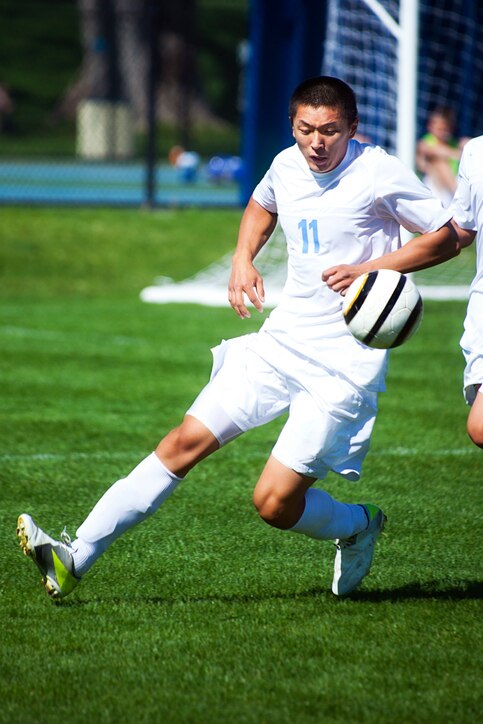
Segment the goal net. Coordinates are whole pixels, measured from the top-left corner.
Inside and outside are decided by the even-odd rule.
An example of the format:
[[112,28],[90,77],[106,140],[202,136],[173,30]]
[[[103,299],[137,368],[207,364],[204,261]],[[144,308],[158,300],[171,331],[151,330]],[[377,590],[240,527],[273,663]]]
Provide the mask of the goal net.
[[[232,252],[192,277],[180,282],[175,282],[167,277],[158,278],[153,285],[142,290],[141,299],[146,302],[164,303],[171,302],[188,302],[199,303],[211,306],[228,306],[228,283],[230,275]],[[265,307],[270,308],[277,304],[286,278],[287,255],[285,238],[281,229],[278,225],[272,236],[259,253],[256,260],[256,266],[263,278],[266,298]]]
[[[398,43],[393,31],[399,20],[400,0],[329,0],[324,55],[321,73],[342,78],[354,88],[358,102],[360,120],[359,129],[361,136],[393,153],[397,153],[398,91]],[[456,113],[459,136],[473,136],[483,132],[482,124],[483,38],[478,36],[479,3],[465,0],[419,0],[419,38],[416,134],[423,135],[429,112],[438,106],[451,107]],[[231,253],[190,279],[176,283],[166,279],[157,279],[154,285],[143,290],[140,297],[145,301],[154,302],[182,301],[225,306],[227,302],[227,284],[230,272]],[[426,298],[466,298],[474,270],[474,252],[470,246],[455,260],[415,275],[415,280]],[[264,276],[268,306],[277,304],[285,277],[286,255],[284,234],[278,228],[257,259],[257,266]]]
[[[355,90],[359,114],[359,132],[361,136],[392,153],[396,152],[397,112],[397,83],[398,49],[396,40],[390,31],[366,4],[363,0],[329,0],[327,29],[322,70],[323,74],[339,77],[350,85]],[[398,18],[398,0],[386,0],[382,4],[388,14],[395,22]]]
[[[142,289],[140,296],[144,302],[157,303],[195,303],[211,306],[227,307],[228,303],[227,291],[231,268],[231,252],[189,279],[178,282],[166,277],[158,277],[152,286]],[[467,299],[470,284],[475,272],[476,263],[474,246],[463,250],[460,256],[442,265],[415,273],[413,277],[424,299],[450,300],[455,299]],[[269,242],[263,247],[256,260],[256,265],[263,278],[266,297],[265,308],[273,308],[278,302],[285,282],[287,258],[285,236],[278,225]]]
[[[400,10],[404,0],[329,0],[327,28],[322,69],[323,74],[339,76],[354,88],[358,102],[360,120],[359,131],[391,153],[397,153],[396,135],[398,116],[398,43],[393,33],[398,29]],[[483,16],[483,5],[475,0],[406,0],[414,7],[419,4],[419,40],[417,52],[416,131],[418,137],[424,134],[429,113],[437,107],[451,108],[455,114],[457,125],[456,132],[459,137],[479,135],[483,132],[481,92],[483,80],[483,39],[479,30]]]

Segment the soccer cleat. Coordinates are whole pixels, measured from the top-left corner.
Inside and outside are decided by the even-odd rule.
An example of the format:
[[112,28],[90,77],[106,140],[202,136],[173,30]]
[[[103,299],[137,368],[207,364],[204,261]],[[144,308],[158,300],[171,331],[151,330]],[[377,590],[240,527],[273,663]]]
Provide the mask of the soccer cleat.
[[369,573],[373,557],[375,544],[385,525],[386,517],[382,510],[373,504],[364,504],[364,508],[369,520],[368,527],[357,534],[346,539],[337,539],[335,543],[337,550],[334,565],[334,574],[332,586],[333,593],[338,596],[343,596],[347,595],[357,588],[365,576]]
[[68,596],[81,580],[74,575],[73,555],[70,546],[70,538],[64,530],[61,535],[61,541],[56,541],[42,531],[28,514],[23,514],[18,517],[17,530],[17,536],[22,550],[25,555],[33,559],[42,574],[42,582],[49,596],[53,599],[59,599]]

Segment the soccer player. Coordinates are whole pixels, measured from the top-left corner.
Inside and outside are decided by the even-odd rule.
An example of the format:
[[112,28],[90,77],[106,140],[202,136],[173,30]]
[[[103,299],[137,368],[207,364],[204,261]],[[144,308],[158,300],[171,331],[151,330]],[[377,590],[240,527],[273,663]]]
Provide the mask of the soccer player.
[[[154,451],[133,470],[110,487],[78,529],[75,541],[51,539],[26,513],[19,516],[17,531],[22,549],[39,567],[47,592],[56,599],[69,594],[96,560],[122,533],[155,512],[196,464],[241,434],[288,412],[287,420],[255,486],[253,500],[260,517],[271,526],[322,540],[335,541],[336,547],[332,589],[338,597],[351,593],[369,572],[376,542],[384,526],[385,516],[381,508],[372,503],[350,504],[338,501],[314,483],[333,471],[348,480],[358,481],[376,417],[378,393],[383,390],[388,352],[364,347],[349,334],[341,313],[342,300],[337,288],[350,274],[335,265],[362,264],[400,247],[400,224],[412,232],[423,233],[401,249],[400,267],[450,258],[459,252],[458,240],[449,222],[451,215],[412,172],[380,148],[353,140],[359,122],[353,89],[337,78],[322,76],[301,83],[290,98],[289,115],[295,143],[278,155],[250,198],[241,221],[228,292],[230,304],[241,319],[250,316],[248,302],[261,312],[265,298],[263,280],[253,262],[279,221],[288,242],[288,276],[281,300],[258,332],[222,342],[215,350],[211,379],[187,412],[181,424],[166,435]],[[332,266],[330,286],[321,275]]]
[[464,374],[464,393],[467,404],[471,406],[467,422],[467,431],[472,441],[482,449],[483,447],[483,362],[483,135],[469,141],[464,148],[459,169],[457,187],[452,208],[461,246],[466,246],[472,243],[476,234],[477,271],[470,288],[468,305],[464,326],[464,333],[460,342],[466,362]]

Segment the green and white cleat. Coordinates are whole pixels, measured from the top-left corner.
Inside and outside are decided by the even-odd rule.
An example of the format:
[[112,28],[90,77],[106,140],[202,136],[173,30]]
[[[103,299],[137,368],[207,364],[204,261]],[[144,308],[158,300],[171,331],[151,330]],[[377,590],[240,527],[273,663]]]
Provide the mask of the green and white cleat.
[[70,539],[65,530],[61,535],[61,541],[54,540],[39,528],[29,514],[23,514],[18,517],[17,534],[23,553],[34,561],[41,572],[43,584],[49,596],[53,599],[59,599],[68,596],[81,580],[74,575],[73,555],[70,545]]
[[334,565],[334,574],[332,586],[332,592],[339,597],[347,595],[357,588],[365,576],[369,573],[374,553],[375,544],[383,530],[387,518],[381,509],[371,504],[363,504],[364,508],[368,517],[369,522],[368,527],[359,533],[346,539],[337,539],[335,543],[337,550]]

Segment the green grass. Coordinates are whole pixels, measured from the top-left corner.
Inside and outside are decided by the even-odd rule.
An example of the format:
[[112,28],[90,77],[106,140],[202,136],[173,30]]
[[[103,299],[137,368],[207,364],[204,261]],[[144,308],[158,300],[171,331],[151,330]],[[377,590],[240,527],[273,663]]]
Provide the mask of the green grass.
[[471,445],[465,434],[466,409],[461,396],[462,359],[458,346],[465,306],[462,302],[427,303],[422,327],[409,343],[392,354],[387,393],[381,396],[381,409],[361,482],[356,486],[331,475],[324,484],[331,493],[347,501],[371,500],[383,506],[390,518],[370,577],[350,600],[337,600],[330,594],[332,546],[271,529],[259,521],[251,505],[251,492],[282,422],[249,433],[200,465],[154,517],[119,540],[64,603],[54,606],[40,589],[36,568],[21,556],[15,538],[16,514],[27,510],[54,535],[66,524],[72,533],[106,487],[129,470],[152,449],[163,433],[178,422],[210,372],[210,348],[221,339],[257,328],[259,317],[241,323],[230,310],[187,305],[146,305],[139,302],[138,291],[160,273],[183,279],[225,253],[233,244],[241,212],[187,211],[148,213],[134,211],[4,209],[1,230],[1,283],[0,534],[3,567],[1,579],[0,721],[75,722],[216,722],[459,723],[479,720],[481,709],[481,545],[479,509],[482,471],[481,452]]

